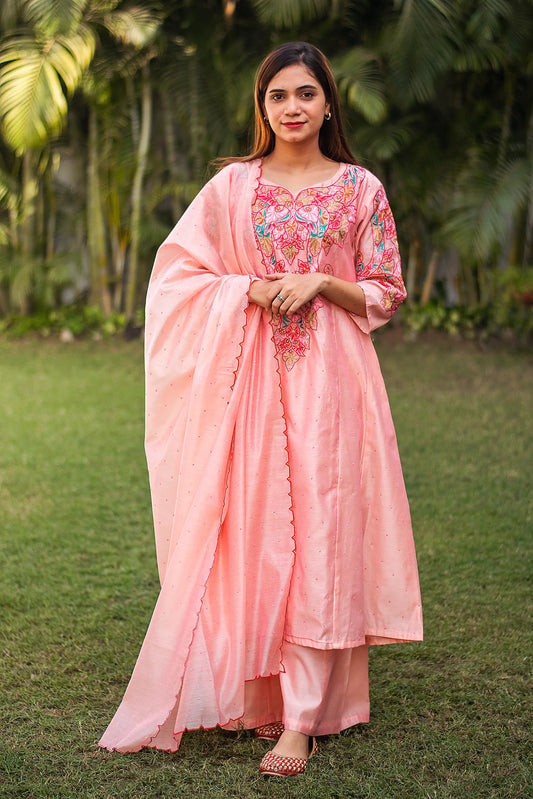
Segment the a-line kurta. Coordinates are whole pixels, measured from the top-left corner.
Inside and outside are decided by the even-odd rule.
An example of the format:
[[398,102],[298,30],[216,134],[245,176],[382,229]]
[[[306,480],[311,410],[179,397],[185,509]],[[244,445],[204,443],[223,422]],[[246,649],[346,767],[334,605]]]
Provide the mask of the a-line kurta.
[[[252,690],[256,707],[261,704],[261,677],[280,674],[282,640],[323,650],[422,639],[422,620],[417,568],[408,505],[390,410],[370,332],[387,321],[405,297],[393,218],[383,188],[375,176],[359,166],[340,164],[334,177],[294,195],[262,178],[259,160],[228,166],[207,183],[158,251],[147,297],[146,332],[146,441],[161,591],[135,668],[122,703],[99,744],[120,751],[135,751],[145,746],[177,750],[182,731],[241,720],[245,727],[260,720],[242,718]],[[247,300],[251,281],[270,273],[321,271],[360,285],[365,295],[367,318],[352,314],[318,295],[294,317],[276,316]]]

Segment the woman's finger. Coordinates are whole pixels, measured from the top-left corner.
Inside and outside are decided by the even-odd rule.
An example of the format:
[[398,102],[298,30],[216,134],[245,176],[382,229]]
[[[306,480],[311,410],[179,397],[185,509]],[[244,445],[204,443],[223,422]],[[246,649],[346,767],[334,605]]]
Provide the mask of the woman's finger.
[[277,293],[274,297],[272,301],[272,310],[275,314],[279,314],[281,312],[280,310],[286,301],[281,293]]

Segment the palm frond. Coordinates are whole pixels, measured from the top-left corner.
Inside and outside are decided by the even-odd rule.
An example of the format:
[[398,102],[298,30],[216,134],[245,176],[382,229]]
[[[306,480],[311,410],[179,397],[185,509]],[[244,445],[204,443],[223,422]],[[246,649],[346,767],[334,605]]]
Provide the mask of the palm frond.
[[449,68],[459,47],[460,38],[455,3],[450,0],[399,0],[395,3],[400,10],[400,15],[396,23],[389,26],[383,31],[382,42],[383,51],[389,55],[391,77],[401,106],[409,106],[413,101],[426,102],[432,98],[437,78]]
[[503,27],[503,39],[506,51],[510,60],[519,66],[531,59],[532,49],[531,43],[533,38],[533,7],[531,2],[512,2],[510,11]]
[[[463,42],[454,62],[454,68],[459,71],[468,71],[481,72],[485,70],[499,71],[507,64],[509,51],[518,52],[520,40],[528,39],[527,32],[530,14],[519,20],[517,29],[517,18],[522,16],[517,5],[509,0],[488,0],[476,6],[465,20]],[[510,39],[513,40],[510,48]]]
[[54,305],[57,293],[62,289],[73,284],[75,280],[76,262],[76,256],[70,253],[64,253],[55,257],[53,262],[49,262],[37,257],[23,257],[19,255],[13,255],[6,247],[5,251],[0,250],[0,278],[8,290],[10,306],[16,308],[23,313],[31,304],[39,306],[50,307]]
[[355,135],[355,150],[365,158],[381,162],[388,161],[401,152],[411,143],[415,135],[414,127],[416,123],[405,117],[400,121],[393,121],[376,125],[365,125],[357,127]]
[[26,19],[43,35],[50,37],[61,35],[67,35],[74,31],[80,22],[88,0],[24,0],[23,5]]
[[0,168],[0,205],[4,205],[4,207],[12,208],[16,207],[19,201],[19,188],[18,183],[15,177],[4,170]]
[[131,45],[137,48],[143,48],[153,40],[159,28],[161,21],[150,9],[139,6],[126,9],[117,9],[103,16],[103,23],[109,33],[116,39],[124,44]]
[[19,21],[21,13],[21,7],[20,0],[4,0],[0,4],[0,31],[8,32],[15,29]]
[[497,71],[503,68],[507,60],[505,52],[501,45],[497,43],[490,42],[481,47],[474,44],[465,44],[456,54],[453,61],[453,68],[459,72],[474,72],[478,73],[486,70]]
[[91,59],[94,51],[94,39],[88,28],[83,28],[71,37],[60,37],[42,45],[30,36],[19,36],[8,40],[0,50],[0,115],[3,135],[7,143],[19,153],[28,148],[36,147],[60,131],[67,111],[67,102],[65,93],[74,91]]
[[297,27],[303,23],[317,19],[324,16],[330,11],[335,9],[336,3],[332,4],[331,0],[252,0],[252,4],[256,11],[260,22],[278,29]]
[[95,46],[95,40],[92,31],[86,26],[80,26],[76,33],[69,36],[58,37],[49,47],[48,56],[51,67],[56,71],[69,93],[73,93],[79,84],[84,72],[90,64],[94,54]]
[[201,188],[201,183],[197,181],[183,182],[178,182],[166,181],[164,185],[159,185],[153,188],[146,195],[144,203],[145,211],[150,214],[160,203],[172,196],[181,201],[186,206],[193,200]]
[[17,262],[18,267],[11,279],[9,289],[10,303],[23,311],[32,293],[32,289],[35,279],[37,270],[40,266],[39,262],[35,259],[28,258]]
[[354,47],[340,58],[334,60],[332,65],[337,78],[340,92],[348,106],[359,112],[369,123],[379,123],[385,118],[387,111],[387,104],[385,96],[385,87],[380,71],[377,58],[374,54],[362,47]]
[[489,42],[495,39],[501,28],[502,19],[508,18],[513,12],[513,3],[508,0],[484,0],[484,2],[477,4],[469,18],[465,29],[467,36],[478,42],[484,41]]
[[452,198],[447,220],[443,227],[442,233],[460,252],[464,257],[484,260],[497,250],[508,234],[510,222],[529,202],[533,186],[533,159],[519,158],[509,159],[500,167],[496,169],[486,158],[476,153],[457,178],[455,194]]

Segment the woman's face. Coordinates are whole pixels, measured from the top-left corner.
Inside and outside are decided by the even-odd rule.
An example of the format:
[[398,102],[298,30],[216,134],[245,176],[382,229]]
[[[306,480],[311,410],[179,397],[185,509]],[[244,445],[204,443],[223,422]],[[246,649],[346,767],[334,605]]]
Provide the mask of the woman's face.
[[310,71],[301,64],[293,64],[279,71],[267,86],[264,103],[266,117],[277,139],[292,144],[307,143],[313,139],[318,140],[320,129],[330,108],[321,85]]

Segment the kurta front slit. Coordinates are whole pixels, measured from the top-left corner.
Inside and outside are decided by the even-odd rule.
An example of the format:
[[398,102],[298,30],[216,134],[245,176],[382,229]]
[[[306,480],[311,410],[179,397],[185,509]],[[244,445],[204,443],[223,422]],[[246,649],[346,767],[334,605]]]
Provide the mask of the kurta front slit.
[[[422,622],[417,570],[408,505],[390,410],[370,331],[387,321],[405,296],[393,219],[382,186],[372,174],[358,166],[340,164],[333,178],[296,194],[262,180],[260,160],[229,165],[205,186],[158,252],[147,297],[146,334],[146,441],[161,587],[160,597],[124,699],[100,743],[107,748],[131,752],[146,746],[175,750],[183,730],[222,725],[251,727],[284,717],[304,732],[334,732],[368,718],[368,685],[363,676],[367,644],[422,640]],[[267,274],[319,271],[359,284],[365,293],[367,318],[354,315],[318,295],[294,317],[277,316],[247,301],[250,282]],[[284,657],[304,676],[310,663],[320,663],[327,707],[303,686],[314,708],[295,708],[293,671],[285,670]]]

